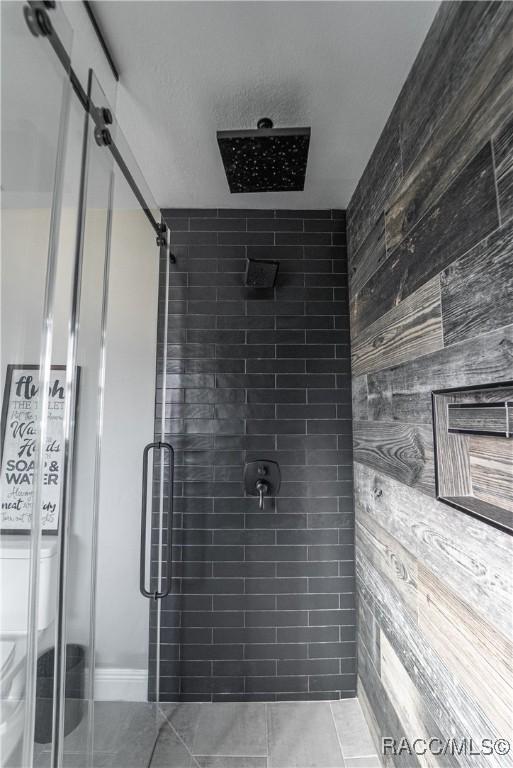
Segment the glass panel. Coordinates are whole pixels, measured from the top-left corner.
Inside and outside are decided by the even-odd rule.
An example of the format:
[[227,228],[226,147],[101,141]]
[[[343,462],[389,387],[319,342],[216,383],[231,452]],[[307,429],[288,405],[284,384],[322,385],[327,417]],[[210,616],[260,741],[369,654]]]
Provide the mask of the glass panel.
[[[112,293],[112,321],[121,309],[120,296],[125,295],[123,329],[131,325],[132,349],[128,350],[123,344],[117,347],[125,362],[136,359],[140,364],[132,369],[130,387],[118,387],[117,400],[119,409],[119,393],[124,391],[126,407],[137,401],[139,414],[136,442],[119,440],[118,453],[125,458],[120,466],[120,480],[125,476],[124,488],[129,494],[123,466],[130,466],[132,501],[130,525],[132,555],[126,576],[136,588],[126,592],[120,603],[128,611],[120,625],[127,627],[127,615],[138,638],[138,663],[146,670],[147,701],[160,702],[160,683],[161,647],[160,618],[162,610],[174,610],[172,598],[150,600],[142,598],[139,592],[139,569],[133,569],[133,557],[139,559],[140,527],[140,493],[142,477],[142,449],[147,443],[166,439],[166,411],[161,405],[158,392],[166,392],[167,368],[167,328],[162,339],[157,339],[158,313],[170,299],[167,288],[159,295],[159,270],[169,274],[169,261],[166,248],[158,249],[155,241],[156,237],[150,218],[160,223],[160,212],[119,125],[116,126],[116,143],[148,207],[146,212],[121,172],[117,170],[115,203],[113,218],[113,258],[111,279]],[[168,510],[171,499],[169,451],[156,449],[150,453],[148,486],[144,586],[151,592],[163,592],[167,583],[168,536]],[[105,542],[113,539],[102,527],[102,520],[107,520],[106,507],[112,512],[114,505],[108,504],[101,512],[99,547],[101,574],[105,566],[118,571],[104,548]],[[102,637],[112,607],[107,595],[98,594],[98,629]],[[114,329],[109,325],[108,349],[116,356],[116,344],[112,336]],[[107,383],[116,370],[115,359],[109,369],[110,353],[107,365]],[[175,672],[167,659],[166,666],[169,675],[175,679]],[[139,308],[134,322],[134,306]],[[106,407],[106,420],[112,410]],[[122,662],[122,653],[118,652],[118,661]],[[174,641],[164,637],[166,644]],[[157,381],[159,388],[155,402]],[[118,328],[118,338],[123,337]],[[103,664],[99,654],[98,664]]]
[[[153,439],[159,256],[151,217],[158,221],[158,210],[117,125],[108,128],[151,210],[143,212],[136,192],[116,169],[116,202],[113,210],[114,166],[110,150],[97,144],[93,122],[73,95],[69,110],[69,85],[65,71],[45,37],[33,38],[25,25],[21,3],[3,3],[2,7],[2,214],[2,383],[7,396],[3,423],[13,425],[16,416],[24,429],[11,435],[5,430],[9,451],[30,449],[35,459],[27,469],[29,493],[20,494],[21,479],[8,488],[6,463],[2,463],[2,492],[1,581],[17,587],[2,591],[0,626],[2,675],[1,766],[89,766],[103,764],[128,768],[149,764],[161,723],[154,663],[159,663],[158,627],[153,623],[149,633],[149,609],[158,620],[161,605],[139,593],[140,508],[143,446]],[[166,538],[159,526],[166,522],[169,464],[156,452],[149,465],[148,492],[148,530],[144,533],[149,564],[151,536],[155,536],[162,563],[166,558]],[[71,33],[60,10],[50,12],[64,49],[70,51]],[[166,568],[159,565],[157,574],[146,573],[146,582],[152,590],[161,590]],[[95,106],[109,107],[91,72],[90,95]],[[153,677],[147,674],[151,658]]]
[[[95,746],[98,752],[107,747],[112,750],[111,763],[116,768],[137,768],[148,765],[160,724],[158,708],[148,698],[149,610],[154,602],[142,596],[139,589],[140,569],[142,467],[144,446],[153,441],[159,253],[152,227],[123,174],[117,168],[114,199],[109,286],[109,304],[107,317],[104,422],[102,442],[96,612]],[[159,215],[155,205],[118,126],[116,126],[116,143],[154,215]],[[158,475],[154,480],[152,458],[150,454],[148,481],[148,527],[145,538],[148,565],[150,537],[152,490],[159,496],[161,491]]]
[[[83,114],[84,126],[79,193],[79,206],[75,229],[72,225],[63,238],[74,256],[71,274],[73,285],[69,317],[70,332],[67,351],[67,387],[70,394],[66,440],[66,495],[63,506],[63,521],[59,531],[61,561],[56,638],[54,736],[50,765],[90,765],[92,742],[92,683],[94,667],[94,634],[91,620],[95,572],[95,548],[98,483],[97,463],[100,442],[103,389],[103,325],[107,287],[113,159],[106,147],[100,148],[95,139],[95,120]],[[93,77],[91,72],[88,91],[93,99]],[[72,249],[73,229],[77,231]]]
[[[114,168],[112,152],[100,142],[95,120],[89,116],[83,163],[82,197],[77,225],[77,255],[68,360],[68,386],[75,391],[74,429],[70,429],[70,465],[73,469],[66,505],[67,529],[62,528],[59,633],[56,644],[58,663],[57,731],[51,765],[78,766],[105,764],[127,768],[145,765],[150,760],[159,724],[157,707],[148,703],[147,686],[148,642],[148,601],[139,594],[139,562],[142,447],[153,438],[153,415],[158,267],[158,251],[153,230],[128,185],[118,171],[116,204],[113,212]],[[91,71],[89,87],[90,98],[94,107],[111,108]],[[116,145],[120,134],[114,121],[105,126]],[[122,139],[122,155],[130,169],[137,170]],[[150,493],[154,484],[151,470],[148,483]],[[139,318],[137,303],[144,298]]]
[[[59,516],[59,470],[54,458],[60,438],[58,414],[62,412],[60,373],[50,369],[53,334],[56,259],[62,186],[62,177],[70,92],[68,76],[44,37],[35,37],[27,27],[22,3],[1,3],[2,191],[1,342],[2,426],[0,569],[1,591],[0,614],[0,752],[3,766],[32,766],[35,719],[42,709],[36,705],[38,654],[51,640],[55,619],[54,600],[58,561],[55,532]],[[72,33],[60,9],[49,12],[67,48],[71,48]]]

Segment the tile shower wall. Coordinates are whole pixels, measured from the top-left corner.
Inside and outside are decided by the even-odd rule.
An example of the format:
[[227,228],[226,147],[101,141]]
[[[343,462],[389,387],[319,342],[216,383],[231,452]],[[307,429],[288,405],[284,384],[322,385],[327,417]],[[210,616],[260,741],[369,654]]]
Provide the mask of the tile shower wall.
[[[165,437],[176,448],[174,594],[163,600],[160,621],[160,696],[162,700],[240,700],[323,699],[356,695],[351,406],[345,223],[344,211],[208,210],[165,210],[163,214],[171,229],[177,264],[170,267],[168,312],[165,308],[165,261],[161,265],[158,354],[160,367],[164,350],[164,330],[167,322],[167,382],[158,381],[155,432],[160,439],[162,410],[165,406]],[[244,462],[260,458],[272,459],[280,463],[283,481],[278,499],[266,501],[263,513],[255,497],[245,497],[242,481]],[[277,287],[265,290],[244,287],[246,257],[280,260]],[[154,696],[157,616],[153,605],[150,636],[150,689]]]

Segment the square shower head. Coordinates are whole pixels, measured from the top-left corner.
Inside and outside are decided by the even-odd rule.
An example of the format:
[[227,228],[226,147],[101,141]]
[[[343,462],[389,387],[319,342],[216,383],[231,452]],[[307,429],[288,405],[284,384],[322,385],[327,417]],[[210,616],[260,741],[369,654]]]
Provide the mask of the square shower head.
[[270,288],[274,286],[278,272],[279,266],[279,262],[275,261],[259,260],[248,258],[246,272],[245,285],[249,287],[266,288]]
[[[302,191],[304,187],[310,137],[310,127],[277,129],[270,127],[262,127],[255,130],[217,131],[217,139],[229,186],[231,193],[240,193],[278,191]],[[272,122],[264,120],[259,122],[272,126]]]

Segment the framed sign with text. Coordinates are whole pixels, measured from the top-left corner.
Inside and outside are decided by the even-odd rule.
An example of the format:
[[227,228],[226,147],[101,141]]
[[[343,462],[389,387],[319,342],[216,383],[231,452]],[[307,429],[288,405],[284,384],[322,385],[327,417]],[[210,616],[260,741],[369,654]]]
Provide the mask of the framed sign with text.
[[[1,418],[1,439],[0,492],[1,506],[0,533],[27,533],[31,530],[34,486],[33,480],[36,457],[38,429],[39,365],[11,365],[7,366]],[[64,448],[64,427],[66,366],[52,366],[50,379],[42,481],[41,510],[42,532],[46,534],[57,534],[58,530],[62,501],[61,497]]]

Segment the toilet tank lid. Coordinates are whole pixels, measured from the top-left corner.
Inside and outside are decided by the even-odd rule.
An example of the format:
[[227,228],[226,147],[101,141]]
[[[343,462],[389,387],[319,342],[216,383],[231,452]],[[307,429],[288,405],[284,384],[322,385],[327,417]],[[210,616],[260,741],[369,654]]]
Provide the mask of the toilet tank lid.
[[[3,534],[0,540],[0,559],[29,559],[31,554],[31,536],[15,535],[7,535]],[[41,559],[54,557],[57,553],[58,540],[58,536],[44,536],[41,538],[40,555]]]

